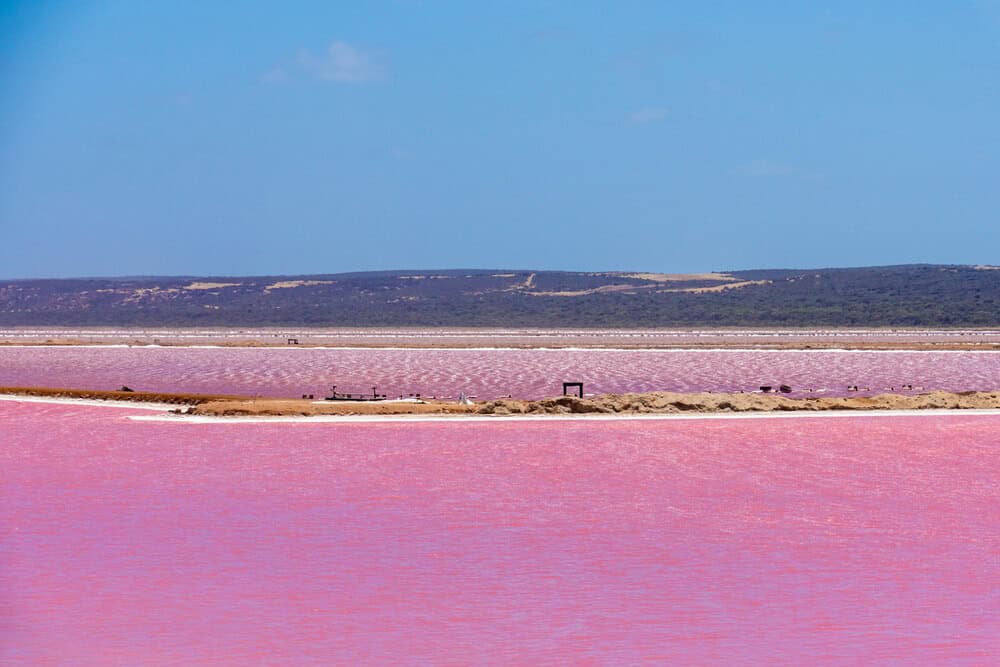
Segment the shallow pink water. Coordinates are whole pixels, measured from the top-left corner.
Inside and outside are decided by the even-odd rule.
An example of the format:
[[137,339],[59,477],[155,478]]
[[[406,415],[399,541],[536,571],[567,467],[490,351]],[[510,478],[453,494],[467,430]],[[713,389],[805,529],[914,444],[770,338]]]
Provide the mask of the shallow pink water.
[[188,424],[127,421],[136,410],[0,402],[0,662],[7,664],[208,664],[497,663],[546,664],[867,662],[987,664],[999,653],[1000,582],[1000,417],[970,415],[838,418],[321,424]]
[[504,396],[532,398],[561,394],[562,381],[582,381],[588,393],[647,391],[728,391],[755,390],[761,385],[789,384],[796,390],[823,389],[830,395],[845,395],[850,384],[878,393],[907,384],[931,389],[991,391],[1000,388],[1000,352],[922,352],[669,350],[665,351],[561,350],[515,350],[168,348],[0,347],[0,385],[111,389],[126,385],[136,390],[243,394],[294,397],[307,393],[321,396],[335,383],[339,392],[368,393],[373,385],[390,396],[417,393],[427,396],[457,397],[461,391],[484,400]]

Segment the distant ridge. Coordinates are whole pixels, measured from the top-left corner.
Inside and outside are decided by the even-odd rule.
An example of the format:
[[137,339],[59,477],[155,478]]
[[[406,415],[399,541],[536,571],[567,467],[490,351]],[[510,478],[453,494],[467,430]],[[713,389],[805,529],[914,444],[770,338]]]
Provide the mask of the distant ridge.
[[577,272],[465,269],[426,271],[386,271],[287,276],[193,276],[20,280],[0,281],[0,326],[258,326],[281,325],[363,327],[367,326],[558,327],[885,326],[1000,326],[1000,267],[956,265],[905,265],[857,268],[747,270],[688,274],[637,272]]

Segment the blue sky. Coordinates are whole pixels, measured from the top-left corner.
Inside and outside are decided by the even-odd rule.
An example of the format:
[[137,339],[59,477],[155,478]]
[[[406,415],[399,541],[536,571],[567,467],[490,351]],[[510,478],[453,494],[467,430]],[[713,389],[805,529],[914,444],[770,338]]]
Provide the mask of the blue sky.
[[402,268],[521,268],[674,272],[758,268],[1000,262],[1000,3],[987,0],[944,2],[386,2],[8,2],[0,3],[0,278],[157,274],[292,274]]

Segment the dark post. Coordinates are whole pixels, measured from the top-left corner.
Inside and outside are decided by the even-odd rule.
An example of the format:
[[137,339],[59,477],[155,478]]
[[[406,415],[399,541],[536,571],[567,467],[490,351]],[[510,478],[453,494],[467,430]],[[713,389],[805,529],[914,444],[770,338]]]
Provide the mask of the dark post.
[[578,396],[583,399],[583,383],[579,382],[563,382],[563,396],[567,395],[569,389],[574,389],[578,390]]

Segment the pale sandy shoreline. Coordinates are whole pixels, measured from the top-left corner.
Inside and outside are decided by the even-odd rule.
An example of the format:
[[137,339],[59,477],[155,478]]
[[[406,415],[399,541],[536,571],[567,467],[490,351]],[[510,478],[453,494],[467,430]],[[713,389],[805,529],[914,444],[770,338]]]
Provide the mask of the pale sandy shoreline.
[[619,352],[623,353],[646,352],[679,353],[701,352],[724,353],[754,352],[759,353],[811,353],[852,352],[876,354],[883,353],[971,353],[994,354],[1000,351],[1000,344],[898,344],[878,346],[846,343],[826,346],[798,346],[790,344],[786,346],[749,346],[745,344],[692,346],[688,344],[655,347],[563,346],[546,347],[542,346],[490,347],[476,346],[443,346],[429,347],[417,344],[410,346],[380,346],[358,345],[350,346],[306,345],[293,346],[281,345],[207,345],[203,344],[159,345],[93,344],[89,343],[59,344],[0,343],[0,349],[70,348],[75,349],[127,349],[139,351],[158,351],[175,349],[196,350],[231,350],[235,351],[274,350],[361,351],[411,351],[422,350],[438,352],[470,352],[479,351],[512,352],[528,351],[537,352]]
[[128,421],[182,424],[341,424],[404,423],[485,423],[568,421],[622,421],[779,419],[872,417],[936,417],[947,416],[1000,417],[1000,409],[846,410],[724,413],[616,414],[581,414],[461,415],[427,414],[366,415],[250,416],[183,415],[169,412],[175,406],[168,404],[144,404],[136,402],[71,398],[50,398],[9,395],[0,395],[0,401],[22,402],[147,410],[158,414],[124,416]]
[[0,394],[0,401],[29,403],[78,405],[94,407],[119,408],[145,410],[157,412],[166,412],[177,407],[173,404],[149,402],[145,402],[79,398],[34,396],[14,394]]
[[713,329],[484,329],[418,328],[407,329],[267,328],[226,329],[118,328],[16,327],[0,330],[0,346],[45,346],[258,348],[389,349],[565,349],[600,350],[738,349],[817,350],[821,349],[1000,351],[1000,328],[921,329],[917,328]]
[[266,416],[262,417],[238,416],[175,415],[170,414],[128,416],[129,420],[199,424],[336,423],[340,424],[361,423],[490,423],[565,421],[634,421],[746,419],[798,419],[809,418],[884,417],[985,416],[1000,417],[1000,409],[927,409],[923,410],[873,410],[867,411],[849,410],[817,412],[803,411],[781,412],[677,414],[569,414],[547,415],[329,415],[303,416]]
[[183,348],[188,349],[261,349],[380,350],[491,351],[495,350],[568,351],[623,351],[627,352],[660,351],[857,351],[884,352],[901,351],[924,352],[1000,352],[1000,342],[873,342],[836,341],[827,343],[781,342],[751,344],[745,341],[703,343],[695,346],[692,342],[626,345],[621,343],[584,345],[579,343],[568,344],[488,346],[479,344],[427,344],[423,343],[374,345],[369,343],[331,345],[319,344],[305,344],[294,346],[271,344],[172,344],[100,344],[81,342],[39,343],[9,342],[0,341],[0,348],[35,348],[50,347],[157,349]]

